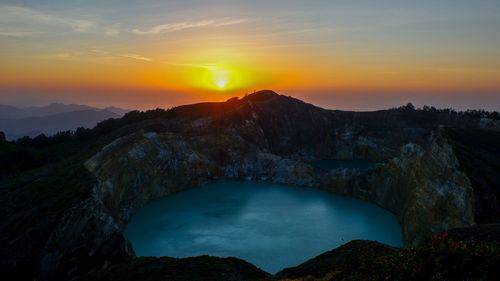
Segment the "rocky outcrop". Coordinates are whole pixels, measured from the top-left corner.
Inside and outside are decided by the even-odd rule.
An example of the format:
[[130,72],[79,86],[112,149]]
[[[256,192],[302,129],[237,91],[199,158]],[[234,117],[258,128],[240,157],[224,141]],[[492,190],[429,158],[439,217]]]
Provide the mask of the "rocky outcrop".
[[335,192],[373,202],[399,215],[403,229],[403,233],[407,243],[415,245],[433,233],[457,227],[464,227],[474,225],[473,190],[466,174],[460,170],[460,166],[451,146],[447,143],[440,130],[429,137],[428,141],[421,144],[409,143],[402,146],[399,155],[374,169],[365,173],[357,171],[339,170],[328,173],[322,180],[322,187]]
[[133,251],[128,241],[123,235],[120,227],[107,211],[103,209],[103,205],[92,199],[89,199],[70,209],[62,219],[52,233],[46,245],[41,258],[39,277],[43,280],[68,280],[75,276],[81,275],[91,270],[99,269],[105,267],[107,264],[121,262],[128,256],[133,256]]
[[414,245],[432,234],[454,228],[474,225],[473,200],[473,190],[468,177],[460,168],[459,163],[450,145],[444,140],[437,136],[431,138],[431,143],[424,153],[418,149],[414,149],[407,146],[403,146],[402,157],[393,162],[399,169],[406,166],[402,176],[407,181],[407,185],[402,185],[408,189],[407,201],[403,204],[401,219],[404,235],[410,243]]

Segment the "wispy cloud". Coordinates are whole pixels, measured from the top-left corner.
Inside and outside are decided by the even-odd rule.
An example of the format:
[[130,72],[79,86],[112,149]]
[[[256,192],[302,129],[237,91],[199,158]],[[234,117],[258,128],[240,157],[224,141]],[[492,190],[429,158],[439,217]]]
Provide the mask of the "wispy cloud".
[[34,35],[39,34],[41,34],[41,32],[36,32],[18,31],[4,31],[0,30],[0,36],[11,37],[22,37]]
[[166,64],[179,67],[185,67],[198,68],[202,68],[210,70],[214,70],[218,68],[217,65],[213,64],[205,63],[182,63],[170,62],[166,61],[168,62],[163,62]]
[[150,58],[135,54],[120,54],[122,55],[118,55],[121,57],[133,59],[138,60],[152,62],[150,61],[154,61]]
[[106,35],[111,36],[116,36],[120,34],[120,31],[116,28],[108,27],[110,28],[106,28],[104,32],[105,32]]
[[101,61],[105,59],[110,60],[122,59],[124,58],[147,62],[152,62],[153,59],[139,54],[133,53],[116,53],[113,51],[104,49],[97,47],[91,48],[69,49],[60,48],[52,50],[52,52],[43,55],[38,58],[44,59],[69,60],[96,60]]
[[43,33],[52,31],[56,28],[65,28],[77,32],[86,32],[96,25],[93,21],[66,17],[57,16],[41,11],[25,7],[8,5],[0,5],[0,26],[3,31],[1,32],[3,36],[25,36],[39,33]]
[[56,53],[47,55],[46,58],[53,59],[66,59],[78,56],[80,56],[80,54],[73,54],[68,52],[64,52],[62,53]]
[[245,23],[249,21],[248,19],[237,19],[233,20],[227,20],[216,22],[212,25],[217,27],[222,26],[235,25]]
[[56,60],[65,60],[76,59],[80,59],[84,57],[84,52],[80,51],[74,51],[60,50],[60,51],[44,55],[39,58],[45,59]]
[[145,29],[136,28],[132,30],[132,33],[140,35],[146,35],[166,33],[178,31],[187,29],[207,27],[217,27],[233,25],[239,24],[249,21],[246,19],[241,19],[229,20],[211,20],[193,21],[189,21],[170,23],[163,24],[155,26]]
[[121,30],[119,22],[114,24],[108,25],[104,27],[104,34],[111,37],[115,37],[121,34]]

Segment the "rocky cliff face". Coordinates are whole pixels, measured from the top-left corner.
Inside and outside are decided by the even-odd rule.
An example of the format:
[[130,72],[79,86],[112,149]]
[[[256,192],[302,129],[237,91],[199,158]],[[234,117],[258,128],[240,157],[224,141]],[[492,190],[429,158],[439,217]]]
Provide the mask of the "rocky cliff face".
[[281,183],[308,186],[318,185],[314,168],[308,164],[280,157],[243,140],[236,135],[198,136],[190,137],[169,133],[144,133],[139,132],[116,140],[86,162],[85,166],[99,179],[99,183],[94,189],[94,199],[105,207],[110,214],[122,224],[128,221],[135,210],[153,199],[200,185],[214,180],[227,178],[245,180],[268,180]]
[[[300,117],[314,124],[304,134],[300,134],[301,123],[296,123],[297,115],[284,110],[282,115],[275,116],[259,104],[282,98],[278,96],[272,96],[256,101],[246,100],[235,106],[235,110],[219,115],[185,121],[183,130],[175,132],[137,132],[117,139],[105,147],[84,164],[99,180],[93,191],[93,204],[98,206],[114,227],[109,227],[108,231],[119,236],[124,226],[135,210],[153,199],[219,179],[262,180],[286,184],[315,187],[373,202],[399,215],[407,243],[415,244],[432,233],[452,228],[474,225],[472,188],[466,175],[461,171],[453,150],[439,130],[416,129],[386,132],[385,138],[380,138],[378,131],[366,130],[367,125],[360,121],[355,125],[336,126],[331,113],[291,99],[291,106],[304,106],[309,115]],[[307,161],[317,159],[320,155],[346,159],[361,157],[374,160],[386,160],[375,168],[367,171],[341,169],[326,171],[314,168]],[[321,137],[307,140],[305,136],[317,135]],[[273,118],[279,118],[274,122],[268,122]]]
[[304,161],[294,160],[271,153],[266,149],[246,142],[234,135],[184,137],[170,133],[135,133],[113,142],[96,155],[86,162],[86,167],[100,180],[94,191],[94,196],[111,214],[122,225],[128,221],[135,210],[153,199],[202,184],[214,180],[226,178],[245,180],[264,180],[285,184],[316,187],[370,201],[400,215],[406,241],[413,245],[430,233],[456,227],[473,225],[472,189],[466,175],[460,171],[458,162],[451,148],[441,136],[431,135],[427,141],[421,145],[409,143],[401,147],[399,155],[369,171],[341,169],[326,171],[316,169]]
[[[96,180],[89,197],[66,211],[51,234],[40,256],[39,275],[44,280],[69,279],[90,271],[100,270],[134,257],[134,253],[123,234],[123,228],[137,209],[154,199],[220,179],[254,180],[318,188],[370,201],[399,215],[406,242],[413,245],[419,243],[433,232],[474,225],[474,190],[443,128],[438,128],[440,124],[465,127],[475,127],[479,121],[466,119],[458,120],[445,116],[431,117],[420,112],[390,111],[364,113],[329,111],[266,90],[242,99],[233,99],[225,103],[203,104],[179,107],[167,112],[167,117],[148,120],[134,125],[134,130],[113,140],[83,164]],[[309,162],[322,159],[366,159],[379,162],[378,166],[368,170],[337,169],[326,171],[313,167]]]

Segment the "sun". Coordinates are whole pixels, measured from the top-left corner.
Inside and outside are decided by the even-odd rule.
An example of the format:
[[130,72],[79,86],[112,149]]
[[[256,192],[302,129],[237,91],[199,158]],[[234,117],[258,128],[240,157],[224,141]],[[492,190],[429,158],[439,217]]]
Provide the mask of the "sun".
[[218,88],[220,89],[224,89],[226,86],[228,82],[226,79],[222,78],[218,78],[215,82]]
[[210,69],[212,82],[216,87],[219,90],[224,90],[228,85],[230,81],[232,74],[232,73],[229,69],[224,67],[217,66]]

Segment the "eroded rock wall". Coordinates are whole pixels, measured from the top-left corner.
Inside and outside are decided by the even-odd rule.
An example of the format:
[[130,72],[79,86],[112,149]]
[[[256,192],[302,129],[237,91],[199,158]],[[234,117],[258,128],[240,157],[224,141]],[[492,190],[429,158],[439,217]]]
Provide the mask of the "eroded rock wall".
[[[135,210],[151,200],[214,180],[225,179],[253,180],[320,188],[372,202],[400,216],[406,243],[416,244],[431,233],[457,227],[474,225],[472,188],[467,177],[459,168],[459,164],[451,147],[437,130],[424,142],[419,144],[407,143],[400,148],[399,155],[367,171],[344,169],[338,169],[327,172],[315,168],[305,162],[289,159],[269,152],[264,148],[245,142],[236,135],[183,137],[173,133],[136,133],[115,141],[86,162],[86,166],[100,180],[95,189],[95,197],[116,220],[121,227],[128,221]],[[370,146],[379,150],[378,144]],[[360,137],[363,141],[368,138]]]
[[474,225],[473,192],[469,178],[462,170],[452,148],[439,130],[428,138],[428,141],[420,144],[409,143],[401,147],[399,155],[365,173],[357,171],[341,170],[332,171],[322,178],[322,187],[335,192],[355,197],[372,202],[400,216],[404,237],[407,244],[416,245],[431,234],[453,228],[470,226]]

